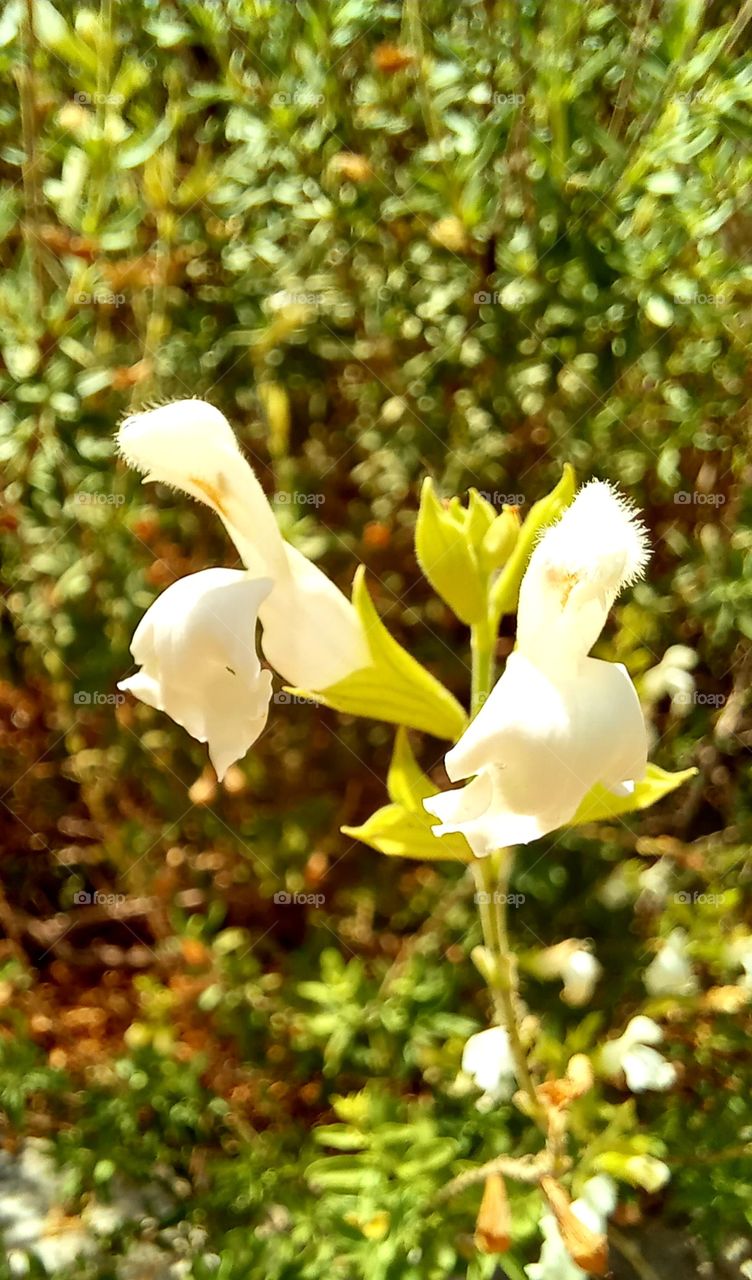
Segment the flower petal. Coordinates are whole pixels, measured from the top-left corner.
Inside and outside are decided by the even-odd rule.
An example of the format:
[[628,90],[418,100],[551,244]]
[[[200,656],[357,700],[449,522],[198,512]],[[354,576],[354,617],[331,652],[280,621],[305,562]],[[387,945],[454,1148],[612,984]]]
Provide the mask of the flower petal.
[[145,480],[161,482],[184,492],[211,507],[221,518],[245,565],[254,576],[284,577],[287,573],[284,544],[273,513],[257,477],[241,452],[234,432],[222,412],[206,402],[192,399],[177,401],[130,416],[121,424],[117,436],[118,446],[128,464],[144,474]]
[[146,613],[134,635],[130,651],[142,669],[119,684],[119,688],[130,691],[144,703],[166,713],[197,740],[208,743],[210,758],[220,780],[233,762],[243,757],[265,727],[271,690],[271,674],[261,669],[254,642],[258,605],[271,589],[269,580],[253,580],[243,572],[225,569],[211,569],[181,578],[160,595]]
[[553,677],[515,651],[486,703],[444,762],[452,781],[477,773],[487,778],[481,788],[477,778],[462,801],[430,800],[428,807],[451,830],[462,830],[479,856],[508,844],[529,842],[569,821],[586,793],[598,782],[610,787],[643,776],[647,748],[644,722],[635,690],[624,667],[589,658],[581,659],[575,668]]
[[510,1097],[514,1086],[515,1072],[507,1029],[495,1025],[469,1037],[464,1047],[462,1058],[462,1069],[473,1078],[477,1086],[485,1092],[500,1097]]
[[633,1092],[641,1092],[647,1090],[664,1091],[672,1087],[676,1080],[676,1068],[656,1050],[646,1045],[637,1045],[627,1051],[624,1055],[621,1063],[628,1088]]
[[607,483],[595,481],[584,486],[556,524],[547,529],[534,550],[520,588],[517,631],[517,649],[544,667],[560,666],[567,661],[587,654],[600,634],[609,611],[620,591],[641,576],[649,555],[646,532],[635,508]]
[[263,627],[262,648],[267,660],[290,684],[314,691],[321,691],[368,665],[371,659],[364,629],[352,604],[321,570],[292,546],[285,544],[286,561],[289,573],[285,580],[276,585],[260,608],[259,615]]
[[127,462],[151,479],[176,487],[210,506],[220,516],[243,561],[254,577],[270,577],[274,588],[259,613],[264,631],[262,646],[267,659],[289,683],[317,691],[336,683],[370,663],[368,645],[354,607],[325,574],[282,538],[273,512],[255,474],[241,452],[235,434],[223,414],[210,404],[199,400],[182,400],[131,416],[119,427],[118,445]]

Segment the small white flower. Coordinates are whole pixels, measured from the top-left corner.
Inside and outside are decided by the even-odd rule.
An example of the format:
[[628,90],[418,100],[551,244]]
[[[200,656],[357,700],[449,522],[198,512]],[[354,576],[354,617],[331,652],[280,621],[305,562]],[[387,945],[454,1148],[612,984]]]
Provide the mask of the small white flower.
[[97,1244],[82,1222],[74,1222],[66,1218],[63,1209],[62,1177],[57,1170],[48,1145],[42,1141],[27,1140],[16,1158],[3,1152],[0,1162],[0,1231],[7,1255],[12,1256],[15,1273],[21,1276],[24,1257],[32,1255],[41,1262],[47,1274],[53,1275],[94,1252]]
[[257,617],[262,629],[261,646],[266,659],[288,683],[320,692],[370,663],[368,644],[355,608],[324,573],[282,538],[272,510],[225,417],[215,407],[198,400],[185,400],[133,415],[118,429],[118,447],[128,463],[144,474],[145,480],[168,484],[210,506],[220,516],[244,564],[245,571],[209,570],[172,585],[150,608],[133,638],[132,653],[143,670],[121,684],[149,705],[164,710],[199,741],[208,741],[212,760],[220,778],[233,761],[241,758],[264,727],[270,691],[270,675],[260,671],[254,639]]
[[752,935],[737,937],[726,948],[726,960],[733,967],[741,967],[744,972],[740,980],[741,986],[752,990]]
[[528,963],[533,975],[544,981],[559,979],[563,984],[561,997],[572,1006],[582,1006],[591,999],[594,988],[602,972],[602,967],[586,943],[570,938],[542,950]]
[[640,683],[643,703],[647,707],[651,707],[666,695],[670,695],[672,711],[679,716],[686,716],[692,708],[695,686],[695,681],[691,673],[698,660],[698,654],[686,645],[674,645],[667,650],[659,663],[645,672]]
[[[524,1267],[529,1280],[580,1280],[588,1274],[572,1260],[566,1248],[553,1214],[547,1212],[542,1215],[540,1225],[544,1241],[538,1261]],[[609,1175],[599,1174],[585,1182],[581,1197],[572,1202],[571,1208],[574,1215],[590,1230],[597,1234],[605,1232],[608,1218],[615,1208],[617,1200],[616,1184]]]
[[494,1100],[505,1100],[512,1096],[515,1086],[515,1074],[508,1033],[504,1027],[494,1026],[471,1036],[465,1044],[462,1057],[462,1070],[472,1078],[477,1087]]
[[625,1176],[634,1184],[643,1188],[653,1194],[662,1188],[670,1179],[671,1174],[668,1166],[662,1161],[655,1157],[648,1155],[635,1155],[628,1158],[624,1167]]
[[592,952],[583,947],[572,951],[562,966],[561,975],[563,982],[562,997],[570,1006],[578,1007],[586,1004],[591,1000],[595,986],[602,973],[602,966]]
[[521,585],[517,623],[517,646],[486,703],[444,761],[450,781],[474,779],[461,790],[444,792],[424,802],[427,810],[439,820],[436,835],[462,831],[478,857],[508,845],[529,842],[570,821],[587,792],[598,782],[620,795],[628,794],[645,772],[647,754],[645,725],[634,686],[624,666],[588,657],[618,593],[642,574],[648,555],[644,528],[632,506],[607,484],[594,481],[583,488],[558,522],[546,531],[533,552]]
[[271,672],[262,669],[256,652],[255,638],[257,610],[273,585],[268,579],[252,579],[241,571],[214,568],[184,577],[165,590],[146,613],[133,636],[131,650],[140,672],[120,682],[117,688],[131,692],[147,705],[166,713],[197,740],[208,744],[210,758],[220,781],[231,764],[243,756],[265,728],[272,685]]
[[663,1042],[663,1030],[651,1019],[643,1015],[638,1015],[630,1021],[621,1037],[608,1042],[602,1047],[600,1057],[603,1070],[607,1076],[615,1077],[623,1072],[628,1088],[635,1093],[647,1090],[665,1091],[672,1087],[676,1080],[676,1069],[653,1046]]
[[652,996],[670,995],[690,995],[696,992],[698,985],[686,952],[686,932],[682,929],[675,929],[668,937],[655,957],[645,971],[644,976],[645,987]]
[[667,857],[661,857],[657,861],[640,872],[637,878],[641,893],[645,895],[653,907],[659,907],[664,904],[675,873],[675,864]]

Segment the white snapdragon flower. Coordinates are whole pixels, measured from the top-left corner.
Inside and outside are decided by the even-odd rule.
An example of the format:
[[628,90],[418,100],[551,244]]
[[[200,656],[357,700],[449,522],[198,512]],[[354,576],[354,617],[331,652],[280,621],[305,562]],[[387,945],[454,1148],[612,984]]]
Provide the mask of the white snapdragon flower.
[[585,948],[577,948],[571,952],[562,965],[561,976],[563,982],[562,997],[570,1006],[579,1007],[586,1004],[591,1000],[595,986],[603,971],[602,966],[592,952]]
[[165,711],[199,741],[208,742],[210,757],[220,780],[232,762],[242,757],[264,729],[271,692],[271,674],[262,670],[255,649],[255,632],[258,619],[264,656],[286,682],[319,691],[339,681],[371,662],[366,638],[354,607],[324,573],[282,538],[272,510],[225,417],[215,407],[198,400],[185,400],[133,415],[118,429],[117,444],[126,461],[150,480],[170,485],[209,505],[220,516],[244,564],[246,570],[212,569],[190,575],[170,586],[153,604],[136,630],[131,649],[140,671],[119,684],[149,705]]
[[507,1100],[516,1088],[514,1064],[507,1030],[503,1027],[494,1026],[469,1037],[464,1047],[462,1058],[462,1069],[490,1100]]
[[[529,1280],[582,1280],[588,1274],[572,1260],[566,1247],[554,1215],[548,1211],[541,1216],[540,1226],[544,1239],[539,1260],[524,1267]],[[616,1184],[608,1174],[598,1174],[585,1183],[580,1197],[572,1202],[571,1211],[586,1228],[598,1235],[605,1233],[608,1218],[616,1206],[617,1199]]]
[[642,575],[648,555],[645,530],[634,508],[608,484],[595,481],[585,486],[557,523],[546,530],[534,550],[521,585],[517,624],[517,645],[493,691],[460,740],[444,758],[450,781],[474,779],[461,790],[443,792],[425,801],[425,808],[441,822],[433,831],[438,835],[461,831],[478,857],[505,846],[532,841],[570,821],[587,792],[599,782],[616,794],[627,795],[644,775],[647,758],[646,729],[636,691],[624,666],[588,657],[619,592]]
[[628,1088],[635,1093],[647,1090],[665,1091],[672,1087],[676,1080],[676,1069],[653,1046],[663,1041],[663,1031],[652,1019],[639,1014],[630,1021],[621,1037],[608,1042],[601,1049],[600,1059],[602,1068],[606,1075],[613,1077],[624,1074]]
[[654,996],[671,995],[691,995],[697,991],[698,984],[686,951],[686,932],[679,928],[672,931],[644,973],[644,983],[649,993]]

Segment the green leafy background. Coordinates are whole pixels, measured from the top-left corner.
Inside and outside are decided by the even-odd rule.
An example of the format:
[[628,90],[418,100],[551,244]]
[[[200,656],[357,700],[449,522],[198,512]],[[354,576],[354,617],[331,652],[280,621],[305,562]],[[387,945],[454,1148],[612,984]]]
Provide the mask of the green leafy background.
[[[483,1115],[455,1083],[464,1038],[488,1023],[487,999],[468,955],[480,940],[468,871],[460,864],[385,858],[348,834],[384,804],[394,729],[315,706],[281,689],[261,744],[218,791],[197,743],[142,705],[112,703],[134,626],[157,592],[185,572],[236,559],[211,512],[125,473],[112,454],[113,426],[132,407],[200,393],[229,415],[292,541],[348,589],[359,560],[382,622],[467,707],[468,633],[421,579],[413,544],[419,489],[427,473],[443,498],[475,488],[494,506],[529,506],[552,489],[564,465],[619,483],[644,509],[655,551],[647,580],[622,599],[596,652],[625,662],[638,682],[672,644],[694,650],[696,694],[683,706],[662,695],[651,706],[657,765],[699,773],[651,810],[562,832],[521,852],[514,887],[525,900],[511,920],[528,1004],[541,1018],[538,1071],[560,1073],[572,1052],[593,1049],[639,1010],[661,1018],[680,1083],[665,1097],[600,1086],[576,1104],[576,1148],[582,1177],[606,1154],[651,1151],[671,1165],[672,1181],[657,1195],[623,1187],[620,1232],[649,1254],[655,1236],[716,1256],[750,1234],[749,1147],[752,1125],[749,1017],[726,946],[748,918],[752,525],[748,425],[751,310],[749,6],[691,0],[640,2],[276,0],[80,5],[9,0],[0,17],[0,354],[3,592],[0,637],[1,884],[0,1087],[3,1144],[12,1153],[31,1138],[47,1143],[61,1171],[62,1211],[69,1221],[128,1187],[159,1183],[167,1202],[150,1222],[138,1213],[67,1274],[82,1279],[151,1275],[132,1250],[147,1250],[158,1276],[183,1255],[195,1280],[312,1277],[418,1280],[494,1273],[471,1243],[478,1188],[439,1206],[439,1188],[470,1164],[536,1147],[529,1123],[509,1104]],[[567,937],[591,938],[606,974],[585,1012],[525,972],[524,956]],[[641,975],[660,938],[683,926],[701,987],[698,996],[647,1001]],[[539,1193],[513,1185],[514,1246],[502,1265],[515,1280],[538,1251]],[[413,732],[410,748],[439,787],[442,742]],[[513,617],[504,614],[497,655],[513,645]]]

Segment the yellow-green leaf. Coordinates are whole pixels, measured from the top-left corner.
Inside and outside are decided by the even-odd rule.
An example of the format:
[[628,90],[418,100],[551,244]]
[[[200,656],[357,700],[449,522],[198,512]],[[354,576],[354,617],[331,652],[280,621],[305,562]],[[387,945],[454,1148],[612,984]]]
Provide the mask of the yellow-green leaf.
[[436,794],[438,790],[419,766],[412,751],[407,731],[403,728],[399,728],[396,735],[394,748],[387,777],[387,790],[391,801],[417,813],[423,813],[423,800]]
[[393,803],[378,810],[360,827],[342,827],[343,833],[359,840],[388,856],[398,856],[426,860],[448,860],[470,862],[473,855],[463,836],[456,834],[438,837],[433,834],[432,824],[436,821],[423,807],[423,800],[437,793],[437,789],[423,772],[414,757],[406,730],[399,729],[387,778],[387,790]]
[[643,779],[636,784],[634,792],[626,796],[616,796],[598,783],[585,797],[568,826],[612,819],[627,813],[647,808],[674,790],[697,773],[696,767],[673,773],[666,771],[651,762]]
[[290,693],[311,699],[344,713],[372,718],[410,727],[454,742],[460,737],[467,723],[466,713],[454,696],[391,636],[379,617],[366,587],[364,566],[360,566],[355,575],[352,599],[364,629],[372,660],[370,665],[322,691],[290,689]]
[[444,860],[470,862],[474,858],[463,836],[458,835],[437,837],[433,834],[431,823],[436,820],[426,813],[425,820],[417,814],[398,804],[390,804],[378,810],[360,826],[345,826],[341,828],[343,834],[359,840],[385,855],[435,861]]
[[542,530],[556,521],[573,499],[575,491],[575,472],[568,462],[564,467],[562,477],[551,493],[533,505],[523,524],[511,554],[492,589],[491,598],[493,617],[498,618],[516,610],[520,585],[531,554]]

